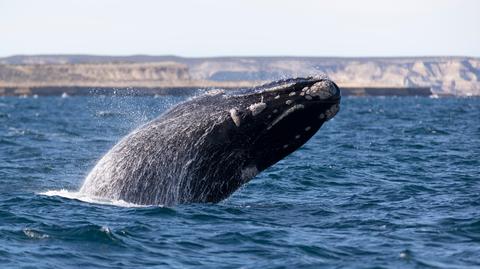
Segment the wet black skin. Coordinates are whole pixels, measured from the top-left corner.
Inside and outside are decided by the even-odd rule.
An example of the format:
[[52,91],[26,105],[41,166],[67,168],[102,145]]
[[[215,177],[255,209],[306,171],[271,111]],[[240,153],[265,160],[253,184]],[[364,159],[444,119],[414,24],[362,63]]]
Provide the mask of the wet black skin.
[[[226,174],[221,180],[229,180],[228,184],[214,184],[220,188],[210,191],[207,197],[199,197],[193,200],[200,200],[204,202],[218,202],[226,198],[247,181],[240,180],[241,176],[238,172],[231,178],[227,171],[238,171],[239,165],[243,169],[254,166],[261,172],[284,158],[305,144],[322,126],[326,119],[319,119],[319,115],[324,113],[334,105],[338,105],[341,99],[339,87],[333,83],[337,90],[335,95],[325,100],[315,97],[309,100],[300,94],[303,88],[311,86],[320,80],[313,78],[298,78],[276,82],[252,89],[231,93],[227,93],[227,97],[221,95],[197,99],[198,104],[208,106],[214,103],[227,114],[231,108],[237,109],[240,119],[240,126],[236,126],[233,120],[227,120],[222,124],[217,126],[210,137],[212,145],[217,145],[217,149],[208,149],[212,157],[212,161],[216,158],[222,158],[223,154],[218,155],[214,153],[221,151],[236,152],[237,159],[234,163],[229,160],[222,160],[217,164],[224,168],[219,174]],[[293,112],[269,129],[270,124],[287,109],[301,103],[305,108]],[[262,101],[268,105],[262,112],[254,116],[248,106]],[[277,86],[291,84],[292,82],[294,85],[273,91],[267,90]],[[195,197],[197,192],[191,192],[190,196]],[[286,104],[286,100],[292,100],[290,104]],[[193,191],[203,186],[195,186]],[[296,94],[291,96],[292,91]]]
[[[309,77],[292,79],[279,81],[251,89],[214,94],[209,94],[186,101],[174,107],[156,119],[142,126],[124,138],[103,157],[89,175],[80,191],[93,196],[114,199],[119,199],[138,204],[159,204],[168,206],[184,203],[218,202],[228,197],[241,186],[249,181],[257,174],[271,166],[299,148],[315,134],[327,119],[318,117],[338,105],[340,101],[340,91],[335,84],[324,78]],[[314,95],[307,99],[301,91],[319,82],[327,82],[336,89],[336,93],[328,98],[321,99]],[[302,105],[304,109],[296,110],[273,125],[274,121],[283,113],[297,105]],[[255,116],[249,107],[260,102],[266,103],[266,107]],[[230,114],[235,109],[237,125]]]
[[[313,97],[312,100],[308,100],[299,94],[304,87],[308,87],[314,84],[315,80],[305,80],[299,79],[294,86],[275,92],[265,92],[257,94],[263,97],[264,102],[268,103],[267,108],[258,115],[253,117],[251,113],[244,113],[244,117],[243,121],[246,123],[245,132],[251,132],[259,134],[249,141],[252,149],[249,155],[251,159],[251,163],[256,165],[259,171],[262,171],[284,158],[299,148],[309,140],[320,128],[326,119],[319,119],[319,115],[329,109],[332,105],[339,104],[340,100],[340,92],[337,85],[337,94],[326,100],[321,100],[317,97]],[[270,123],[287,108],[294,106],[300,104],[304,105],[304,109],[295,111],[284,118],[270,129],[266,129]],[[285,99],[293,101],[289,106],[285,104]],[[288,96],[293,92],[297,93],[293,96]],[[274,98],[280,94],[279,100]],[[299,134],[300,138],[294,138]],[[277,109],[276,113],[272,112]]]

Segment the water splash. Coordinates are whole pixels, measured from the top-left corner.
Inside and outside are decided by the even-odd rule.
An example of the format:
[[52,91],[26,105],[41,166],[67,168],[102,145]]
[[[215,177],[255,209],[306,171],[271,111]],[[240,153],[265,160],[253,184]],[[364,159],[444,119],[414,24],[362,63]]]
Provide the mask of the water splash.
[[76,191],[71,191],[64,189],[60,190],[49,190],[45,192],[38,193],[39,195],[52,196],[57,196],[65,198],[70,199],[78,200],[83,202],[99,204],[105,205],[109,205],[121,207],[148,207],[152,205],[140,205],[131,203],[121,200],[108,199],[106,198],[92,196]]
[[41,233],[41,232],[28,228],[26,228],[21,231],[29,238],[34,239],[46,239],[50,237],[49,235]]

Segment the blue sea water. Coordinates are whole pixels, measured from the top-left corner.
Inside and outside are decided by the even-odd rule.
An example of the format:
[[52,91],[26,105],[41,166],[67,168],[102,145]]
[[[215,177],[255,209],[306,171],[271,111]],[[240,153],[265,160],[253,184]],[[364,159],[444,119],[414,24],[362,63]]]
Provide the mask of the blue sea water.
[[258,176],[228,199],[218,204],[188,204],[171,208],[153,207],[140,207],[113,201],[88,202],[87,197],[76,197],[75,192],[97,160],[124,135],[188,96],[140,97],[80,97],[0,98],[0,268],[320,268],[480,268],[480,98],[452,98],[436,99],[409,97],[343,98],[339,114],[325,125],[305,146]]

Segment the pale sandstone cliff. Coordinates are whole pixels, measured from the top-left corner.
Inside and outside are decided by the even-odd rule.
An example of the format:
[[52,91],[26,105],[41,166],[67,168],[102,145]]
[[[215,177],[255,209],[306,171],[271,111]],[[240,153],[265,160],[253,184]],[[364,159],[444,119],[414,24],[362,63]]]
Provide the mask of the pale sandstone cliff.
[[160,63],[130,63],[70,64],[66,63],[60,64],[44,64],[0,65],[0,85],[9,86],[65,86],[69,85],[82,86],[128,86],[133,85],[142,86],[155,85],[160,81],[173,85],[184,82],[190,81],[190,77],[187,65],[170,62],[162,62]]
[[268,79],[315,74],[321,72],[325,73],[340,85],[346,87],[431,87],[433,92],[441,94],[474,95],[480,95],[480,59],[476,58],[444,57],[434,58],[387,58],[383,59],[373,58],[350,59],[346,58],[331,59],[313,58],[291,58],[267,60],[263,59],[237,59],[228,61],[224,60],[210,60],[191,66],[191,75],[195,78],[226,80],[243,79],[256,76],[261,79]]
[[241,87],[259,84],[264,81],[295,76],[302,76],[325,73],[343,87],[430,87],[434,93],[441,94],[470,95],[480,95],[480,59],[465,57],[417,57],[395,58],[326,58],[304,57],[232,57],[210,58],[185,58],[170,56],[146,56],[142,55],[122,57],[71,55],[57,56],[41,55],[39,56],[17,56],[0,59],[0,87],[71,86],[104,87]]

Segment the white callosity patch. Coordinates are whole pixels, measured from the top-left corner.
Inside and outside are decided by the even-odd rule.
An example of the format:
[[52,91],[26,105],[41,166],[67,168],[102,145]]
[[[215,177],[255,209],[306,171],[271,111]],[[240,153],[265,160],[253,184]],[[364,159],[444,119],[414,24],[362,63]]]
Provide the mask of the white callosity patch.
[[327,80],[325,81],[321,81],[316,83],[310,87],[305,89],[304,87],[303,91],[307,94],[311,96],[316,96],[320,98],[321,99],[327,99],[336,94],[337,90],[335,86],[331,81]]
[[292,100],[288,100],[284,103],[286,103],[286,105],[290,105],[294,102]]
[[230,115],[233,121],[238,128],[241,124],[241,119],[238,113],[237,109],[234,108],[229,111],[230,113]]
[[318,80],[330,80],[330,78],[324,73],[320,73],[322,74],[317,74],[313,76],[313,79]]
[[295,85],[295,83],[288,83],[280,85],[279,85],[263,90],[266,92],[273,92],[278,91],[280,90],[289,88]]
[[304,105],[300,104],[297,104],[290,108],[285,111],[272,122],[267,128],[268,129],[270,129],[279,122],[290,114],[298,110],[303,109],[304,109]]
[[260,103],[256,103],[249,106],[248,108],[252,113],[253,116],[255,116],[261,113],[267,106],[267,104],[263,102],[258,102]]
[[248,166],[241,170],[241,177],[242,183],[245,183],[249,181],[257,175],[259,171],[258,170],[256,166]]
[[339,106],[338,104],[334,104],[336,105],[332,105],[325,113],[325,116],[327,121],[334,117],[338,112],[339,110]]

